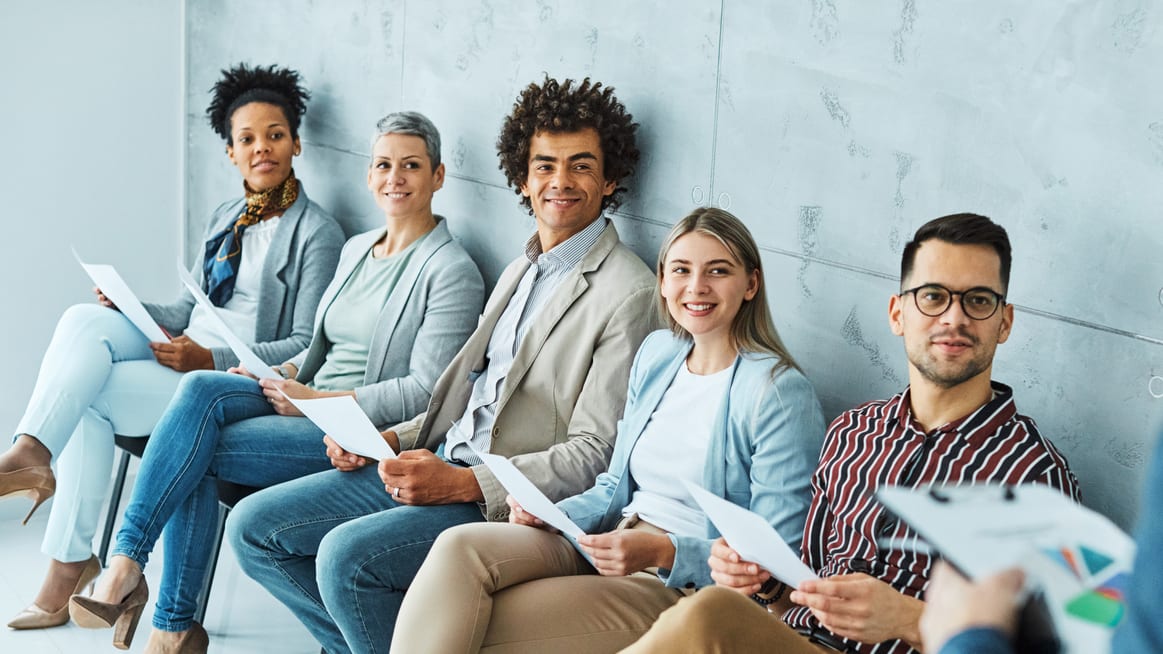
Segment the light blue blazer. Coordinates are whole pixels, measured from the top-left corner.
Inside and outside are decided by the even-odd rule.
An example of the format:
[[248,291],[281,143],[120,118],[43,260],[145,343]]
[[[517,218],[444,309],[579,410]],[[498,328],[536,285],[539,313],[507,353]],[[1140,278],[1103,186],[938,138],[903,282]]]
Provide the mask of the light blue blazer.
[[[812,384],[797,370],[786,367],[772,381],[771,372],[776,357],[743,353],[737,356],[726,396],[720,402],[704,465],[702,484],[708,491],[765,517],[787,543],[798,551],[811,498],[810,479],[816,467],[825,431],[823,414]],[[594,486],[581,494],[563,500],[557,504],[586,533],[603,533],[614,529],[637,486],[628,468],[631,454],[644,429],[693,345],[662,329],[649,335],[638,351],[631,372],[625,413],[618,425],[618,435],[609,470],[597,476]],[[660,577],[668,587],[696,588],[713,584],[707,560],[718,531],[707,521],[705,537],[669,536],[676,550],[674,568],[660,571]]]

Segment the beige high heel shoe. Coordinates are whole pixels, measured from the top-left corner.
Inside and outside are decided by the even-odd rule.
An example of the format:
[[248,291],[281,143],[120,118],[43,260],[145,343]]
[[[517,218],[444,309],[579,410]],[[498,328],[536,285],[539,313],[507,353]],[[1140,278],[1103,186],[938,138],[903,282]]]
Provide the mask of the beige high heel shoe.
[[91,629],[114,627],[113,646],[126,651],[130,646],[141,616],[148,600],[148,588],[144,574],[135,588],[119,603],[115,604],[102,602],[79,595],[74,595],[70,598],[69,611],[71,618],[78,626]]
[[[63,607],[55,611],[46,611],[34,603],[15,616],[7,625],[11,629],[18,630],[41,629],[65,625],[69,620],[69,604],[67,600]],[[91,589],[93,582],[100,573],[101,567],[100,562],[95,555],[91,555],[82,571],[75,588],[73,594],[79,594]]]
[[5,473],[0,473],[0,498],[17,495],[21,495],[31,497],[35,503],[22,523],[25,525],[39,506],[55,493],[56,482],[51,467],[46,465],[28,467]]

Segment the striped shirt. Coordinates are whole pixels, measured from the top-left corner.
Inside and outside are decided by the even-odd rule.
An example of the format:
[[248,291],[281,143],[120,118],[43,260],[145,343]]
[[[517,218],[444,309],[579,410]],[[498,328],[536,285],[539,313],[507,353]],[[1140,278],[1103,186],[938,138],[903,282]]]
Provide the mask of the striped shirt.
[[530,263],[493,329],[486,351],[486,368],[475,380],[465,412],[446,434],[446,459],[472,466],[482,463],[467,443],[481,452],[489,452],[500,392],[521,343],[532,322],[566,277],[598,240],[605,228],[607,220],[599,217],[580,231],[546,252],[542,252],[539,235],[535,232],[526,243],[524,253]]
[[[929,485],[967,483],[1046,484],[1080,501],[1078,484],[1066,461],[1049,440],[1040,435],[1033,420],[1017,413],[1011,387],[993,382],[994,397],[971,414],[927,432],[912,418],[909,389],[887,400],[870,402],[840,415],[830,426],[812,482],[813,498],[805,526],[801,550],[803,560],[822,577],[863,572],[888,583],[906,595],[923,599],[933,558],[916,533],[888,513],[871,495],[881,486],[925,487]],[[893,640],[873,645],[847,641],[854,650],[864,654],[902,654],[914,651],[903,641]],[[807,607],[796,607],[783,614],[784,621],[794,627],[820,626]]]

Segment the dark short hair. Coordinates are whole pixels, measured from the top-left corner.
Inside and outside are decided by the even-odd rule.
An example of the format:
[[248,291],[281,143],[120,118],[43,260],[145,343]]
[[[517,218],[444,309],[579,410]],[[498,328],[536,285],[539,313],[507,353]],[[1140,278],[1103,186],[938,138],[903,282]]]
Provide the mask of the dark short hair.
[[272,104],[280,108],[288,122],[292,138],[297,138],[302,115],[305,111],[310,94],[301,84],[299,72],[273,65],[251,67],[243,62],[231,68],[221,71],[221,77],[212,88],[212,100],[205,113],[212,127],[228,144],[232,146],[231,119],[236,110],[253,102]]
[[[627,189],[619,183],[632,175],[640,155],[634,138],[638,125],[614,94],[614,89],[585,78],[579,84],[570,78],[560,82],[546,76],[541,84],[531,83],[521,92],[510,113],[504,120],[497,143],[499,166],[506,176],[509,185],[520,195],[520,187],[527,182],[531,139],[539,132],[570,133],[593,127],[598,133],[603,160],[603,173],[606,180],[616,183],[614,192],[602,200],[602,211],[615,209],[621,202],[621,196]],[[522,201],[532,214],[531,199],[523,197]]]
[[1008,288],[1011,265],[1011,246],[1006,230],[987,217],[971,213],[958,213],[934,219],[921,226],[910,241],[905,245],[901,262],[901,280],[902,284],[912,271],[917,251],[922,243],[929,240],[937,240],[956,245],[983,245],[993,248],[1000,260],[1000,278],[1004,291]]

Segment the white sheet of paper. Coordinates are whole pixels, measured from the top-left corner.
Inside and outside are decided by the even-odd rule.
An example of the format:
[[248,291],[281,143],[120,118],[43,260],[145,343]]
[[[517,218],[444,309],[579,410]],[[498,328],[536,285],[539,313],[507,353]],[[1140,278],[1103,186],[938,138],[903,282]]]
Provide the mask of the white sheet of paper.
[[353,397],[348,395],[304,400],[291,398],[284,393],[286,398],[317,426],[334,440],[345,450],[354,454],[378,460],[390,459],[398,457],[359,406]]
[[480,452],[472,448],[501,484],[526,511],[576,540],[585,533],[505,457],[488,453]]
[[719,497],[694,484],[683,481],[691,495],[728,543],[745,560],[757,563],[781,581],[796,588],[804,580],[819,578],[800,558],[767,521],[760,516]]
[[185,268],[179,262],[177,266],[179,278],[185,287],[191,292],[197,303],[207,310],[208,315],[212,318],[216,330],[239,359],[240,364],[257,377],[277,380],[281,378],[272,368],[253,352],[245,342],[235,335],[218,313],[218,309],[209,298]]
[[111,265],[85,263],[73,247],[73,255],[90,278],[106,297],[115,304],[120,312],[152,342],[170,342],[170,338],[149,314],[138,298]]

